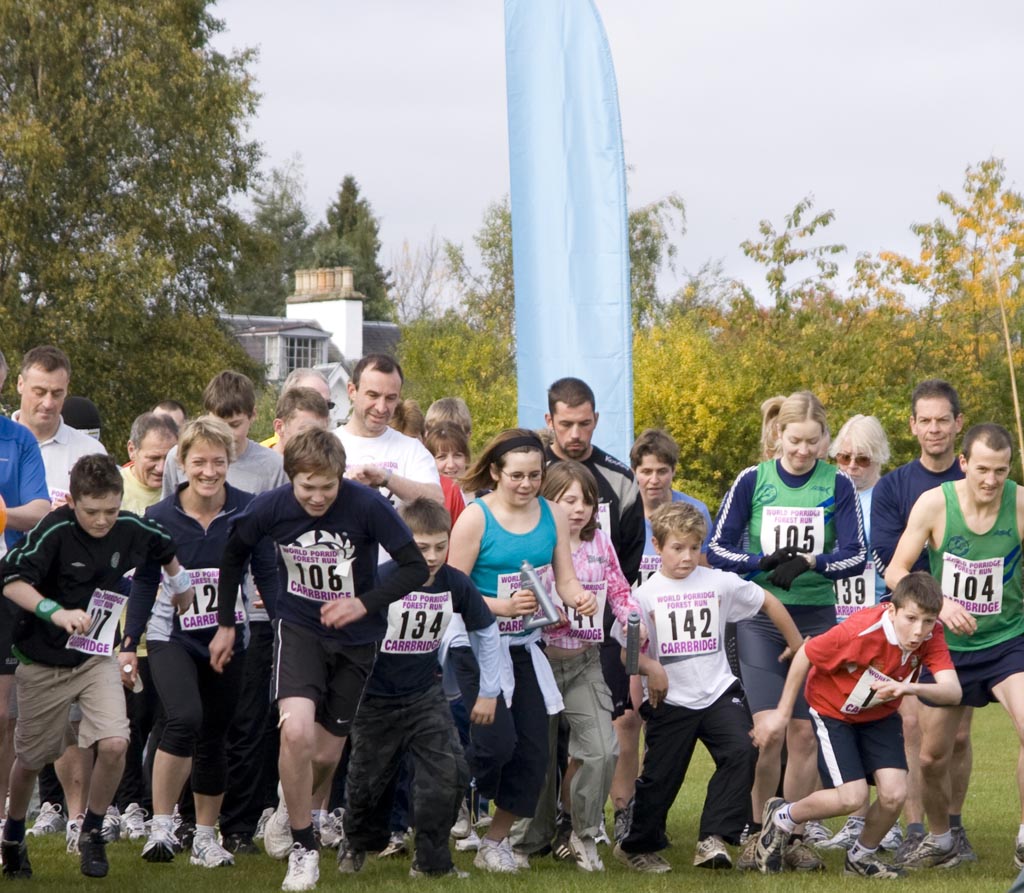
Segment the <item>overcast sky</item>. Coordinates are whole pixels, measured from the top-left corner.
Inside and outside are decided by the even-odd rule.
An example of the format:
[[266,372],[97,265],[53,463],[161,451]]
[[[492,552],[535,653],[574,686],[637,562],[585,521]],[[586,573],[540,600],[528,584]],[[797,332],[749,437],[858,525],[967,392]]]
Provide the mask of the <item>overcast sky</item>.
[[[1024,3],[1014,0],[969,5],[945,0],[823,0],[687,2],[683,0],[595,0],[610,41],[618,83],[631,206],[678,192],[687,205],[688,233],[679,243],[680,268],[694,271],[707,259],[722,258],[728,275],[752,276],[737,246],[766,217],[778,223],[802,196],[813,192],[818,209],[834,208],[838,219],[828,233],[855,254],[884,248],[913,253],[916,244],[908,225],[935,217],[939,190],[959,191],[966,167],[992,155],[1004,158],[1013,184],[1024,181],[1024,120],[1020,113],[1020,47],[1024,32]],[[353,173],[381,221],[385,266],[406,241],[413,250],[432,234],[468,244],[487,204],[509,192],[502,2],[495,0],[220,0],[213,12],[227,23],[219,47],[259,47],[261,57],[253,68],[263,97],[251,132],[265,147],[267,167],[302,156],[308,211],[319,220],[346,173]]]

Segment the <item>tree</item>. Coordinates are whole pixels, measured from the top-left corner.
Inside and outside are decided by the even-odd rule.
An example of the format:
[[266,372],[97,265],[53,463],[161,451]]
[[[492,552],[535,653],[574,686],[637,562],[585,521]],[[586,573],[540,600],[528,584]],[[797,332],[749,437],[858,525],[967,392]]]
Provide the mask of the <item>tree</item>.
[[632,321],[635,328],[650,326],[661,318],[666,303],[659,295],[658,278],[664,267],[675,273],[675,259],[677,251],[673,236],[685,234],[685,207],[682,198],[674,192],[665,197],[630,211],[628,215]]
[[358,183],[352,175],[345,175],[336,198],[326,211],[326,225],[319,226],[314,234],[313,255],[317,266],[336,266],[347,265],[353,267],[355,289],[366,296],[364,304],[364,318],[371,320],[390,320],[393,316],[393,309],[388,297],[389,272],[381,267],[378,259],[381,246],[379,235],[379,222],[373,213],[370,203],[360,195]]
[[254,210],[239,257],[235,265],[235,288],[238,294],[235,304],[237,312],[258,315],[284,316],[287,297],[292,293],[295,271],[310,252],[308,215],[304,206],[304,187],[301,164],[298,159],[293,159],[284,166],[272,169],[267,177],[256,186],[252,198]]
[[131,420],[158,386],[163,396],[189,396],[227,361],[255,372],[227,334],[206,314],[217,314],[230,298],[231,263],[237,256],[243,227],[230,199],[248,187],[259,149],[240,134],[257,101],[247,69],[251,51],[223,55],[210,42],[223,25],[209,14],[205,0],[152,0],[143,4],[112,0],[10,0],[0,5],[0,324],[12,363],[31,345],[49,340],[62,346],[72,358],[74,391],[89,395],[102,409],[108,442],[124,443]]

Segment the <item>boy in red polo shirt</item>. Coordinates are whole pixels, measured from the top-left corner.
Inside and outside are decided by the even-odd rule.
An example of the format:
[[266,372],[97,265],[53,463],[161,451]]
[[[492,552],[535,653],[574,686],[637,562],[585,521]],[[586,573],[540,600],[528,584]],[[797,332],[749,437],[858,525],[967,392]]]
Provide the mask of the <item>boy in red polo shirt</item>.
[[[848,814],[866,800],[870,782],[877,787],[877,798],[869,808],[860,838],[846,856],[845,874],[894,879],[905,872],[876,857],[879,842],[901,813],[906,794],[907,770],[899,705],[903,695],[912,694],[938,705],[956,705],[962,693],[938,619],[943,597],[937,580],[919,571],[900,580],[891,601],[861,610],[836,627],[807,641],[794,657],[778,707],[760,728],[767,735],[775,728],[784,729],[806,676],[805,693],[819,745],[818,759],[823,788],[792,804],[775,797],[766,802],[755,857],[759,870],[769,874],[781,871],[783,847],[796,824]],[[921,665],[927,666],[936,682],[928,684],[916,682]]]

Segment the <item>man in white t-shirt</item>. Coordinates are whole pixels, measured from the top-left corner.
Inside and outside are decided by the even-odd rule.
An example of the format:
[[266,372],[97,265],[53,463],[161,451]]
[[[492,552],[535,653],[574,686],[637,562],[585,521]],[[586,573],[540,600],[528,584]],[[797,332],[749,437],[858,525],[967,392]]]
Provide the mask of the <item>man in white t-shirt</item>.
[[347,476],[363,484],[380,489],[396,507],[419,497],[426,497],[444,504],[436,462],[422,443],[388,427],[399,401],[404,376],[398,363],[386,355],[372,354],[364,357],[355,366],[348,385],[348,393],[352,407],[351,414],[345,425],[335,431],[345,448]]
[[[83,456],[108,452],[99,440],[63,422],[62,413],[70,382],[71,366],[67,355],[56,346],[42,345],[30,349],[23,357],[17,385],[21,408],[12,415],[13,419],[28,428],[36,438],[42,455],[51,506],[56,508],[65,504],[69,491],[70,471],[77,460]],[[92,765],[92,752],[71,745],[53,765],[54,773],[47,768],[40,775],[40,802],[60,806],[62,788],[66,807],[68,847],[77,853],[78,818],[85,812],[85,792],[88,788]],[[72,709],[71,720],[76,727],[79,716],[76,704]]]

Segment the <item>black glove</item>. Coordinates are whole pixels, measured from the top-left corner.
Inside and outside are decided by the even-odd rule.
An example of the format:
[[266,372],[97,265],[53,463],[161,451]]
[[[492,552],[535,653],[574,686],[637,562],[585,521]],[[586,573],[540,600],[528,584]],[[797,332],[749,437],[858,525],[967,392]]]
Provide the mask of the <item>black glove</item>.
[[769,581],[783,589],[789,591],[794,581],[802,574],[811,569],[804,555],[798,555],[779,565],[768,577]]
[[766,555],[761,558],[759,562],[759,567],[761,571],[770,571],[775,569],[783,563],[792,559],[797,555],[797,551],[795,547],[784,547],[777,550],[770,555]]

